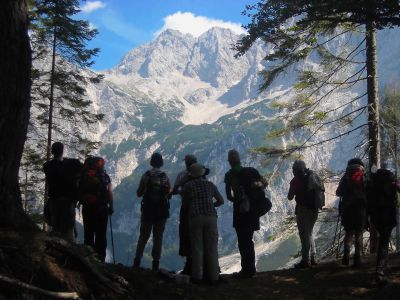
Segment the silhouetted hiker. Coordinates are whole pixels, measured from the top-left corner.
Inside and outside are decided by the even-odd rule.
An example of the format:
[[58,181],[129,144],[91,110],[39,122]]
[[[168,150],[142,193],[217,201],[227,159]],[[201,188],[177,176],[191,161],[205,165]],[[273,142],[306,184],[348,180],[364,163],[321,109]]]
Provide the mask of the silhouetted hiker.
[[63,158],[63,152],[64,148],[63,144],[59,142],[55,142],[52,146],[51,151],[54,157],[54,158],[43,165],[43,169],[45,174],[48,185],[48,199],[46,205],[46,214],[49,214],[47,222],[50,222],[53,231],[59,233],[65,238],[74,242],[75,213],[75,209],[78,198],[77,191],[77,182],[78,176],[82,168],[82,164],[77,159]]
[[87,245],[92,246],[98,254],[101,261],[105,261],[106,256],[107,240],[106,236],[108,220],[108,216],[113,213],[113,197],[111,181],[110,177],[106,173],[104,167],[105,163],[104,159],[99,157],[87,157],[84,163],[84,168],[79,181],[79,201],[82,206],[82,210],[84,230],[84,244]]
[[[191,264],[192,266],[191,257],[190,239],[189,228],[189,220],[188,213],[183,206],[182,201],[180,210],[179,229],[179,255],[187,258],[182,273],[183,274],[191,275]],[[192,164],[197,163],[197,159],[195,155],[187,154],[184,159],[186,168],[177,175],[172,192],[172,195],[181,194],[183,186],[191,179],[189,173],[189,168]]]
[[139,267],[144,250],[151,233],[153,233],[152,266],[152,270],[157,271],[159,268],[159,261],[161,256],[163,235],[167,218],[169,217],[169,196],[171,185],[168,177],[165,172],[161,171],[160,169],[163,165],[163,159],[160,153],[154,153],[151,157],[150,164],[153,168],[145,172],[142,177],[137,192],[137,197],[143,197],[141,207],[141,218],[140,233],[137,244],[136,252],[133,265],[135,267]]
[[345,231],[344,244],[344,252],[342,260],[342,265],[349,265],[350,252],[353,241],[353,235],[355,240],[354,266],[357,267],[361,266],[361,259],[363,243],[363,233],[366,226],[367,194],[367,181],[365,176],[364,165],[360,158],[353,158],[348,161],[346,171],[339,183],[336,193],[341,199],[339,206],[339,212],[341,216],[341,221]]
[[[235,277],[240,278],[250,278],[256,273],[255,258],[255,254],[253,238],[254,231],[259,230],[260,228],[259,216],[252,213],[248,203],[243,196],[243,184],[241,181],[241,173],[242,169],[240,162],[240,156],[238,151],[234,150],[230,150],[228,153],[228,161],[231,167],[231,169],[226,173],[224,178],[226,194],[228,200],[233,202],[233,227],[235,228],[237,235],[239,251],[241,256],[241,271],[234,274]],[[263,181],[262,176],[257,172],[259,182]],[[266,183],[264,180],[264,184],[266,187]]]
[[[206,171],[202,164],[194,163],[189,168],[189,174],[192,179],[184,185],[182,192],[184,210],[187,212],[190,219],[189,223],[190,233],[190,239],[192,259],[192,278],[195,283],[206,278],[212,282],[216,282],[219,278],[218,251],[218,240],[217,213],[215,208],[223,204],[223,199],[216,186],[211,182],[203,178]],[[217,202],[212,202],[214,198]]]
[[319,177],[312,171],[306,168],[305,162],[301,160],[297,160],[293,163],[292,170],[294,177],[291,181],[288,196],[288,200],[295,198],[296,203],[295,212],[298,231],[301,243],[301,250],[302,258],[300,262],[294,265],[295,268],[300,269],[307,268],[311,265],[316,265],[316,251],[315,242],[313,234],[313,229],[318,216],[318,211],[324,204],[316,195],[318,188],[321,192],[323,196],[323,184],[318,181],[320,181]]
[[396,216],[397,198],[397,192],[400,192],[400,187],[396,187],[396,177],[390,170],[384,169],[378,169],[376,173],[371,175],[371,182],[370,189],[368,189],[368,212],[372,223],[377,230],[379,234],[377,257],[376,280],[378,284],[384,284],[387,282],[385,278],[384,271],[385,270],[391,233],[397,222]]

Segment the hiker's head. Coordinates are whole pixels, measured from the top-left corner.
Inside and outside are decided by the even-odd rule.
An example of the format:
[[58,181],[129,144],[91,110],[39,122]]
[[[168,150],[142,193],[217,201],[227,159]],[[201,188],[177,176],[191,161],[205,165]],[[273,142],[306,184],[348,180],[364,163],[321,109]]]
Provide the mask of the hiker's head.
[[56,142],[52,144],[51,151],[52,155],[57,158],[62,157],[64,148],[64,145],[60,142]]
[[153,153],[150,160],[150,165],[155,168],[159,168],[163,166],[163,159],[161,154],[156,152],[157,153]]
[[189,168],[189,175],[194,178],[198,178],[203,176],[205,174],[206,170],[203,165],[202,165],[198,163],[193,163]]
[[295,160],[294,164],[293,162],[292,171],[294,176],[303,176],[306,172],[306,165],[304,161],[300,160]]
[[359,165],[363,167],[364,167],[364,164],[360,158],[354,158],[350,159],[347,163],[347,166],[354,165]]
[[228,156],[228,161],[231,167],[235,166],[240,164],[240,155],[238,151],[234,149],[230,150],[229,149]]
[[192,154],[187,154],[189,155],[186,155],[184,159],[187,170],[189,170],[189,168],[192,164],[197,163],[197,158],[196,156]]

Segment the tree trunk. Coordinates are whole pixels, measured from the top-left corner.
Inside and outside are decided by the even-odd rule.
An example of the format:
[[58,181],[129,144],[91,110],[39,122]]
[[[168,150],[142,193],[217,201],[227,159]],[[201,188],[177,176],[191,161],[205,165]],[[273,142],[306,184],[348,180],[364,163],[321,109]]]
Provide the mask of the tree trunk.
[[[368,118],[369,140],[369,147],[368,152],[369,160],[369,172],[372,166],[376,165],[376,168],[380,168],[380,140],[379,117],[379,108],[377,70],[376,34],[376,27],[374,21],[367,21],[366,26],[366,56],[367,78],[368,108]],[[378,238],[376,229],[374,227],[371,223],[370,230],[370,253],[375,253],[377,249]]]
[[368,111],[369,146],[369,170],[374,165],[378,168],[380,168],[380,141],[379,118],[379,111],[378,107],[379,102],[378,95],[377,64],[376,39],[376,28],[374,22],[368,21],[366,25],[366,59],[367,75]]
[[27,34],[28,23],[26,2],[22,0],[3,0],[0,12],[0,60],[0,171],[0,227],[31,227],[33,224],[23,211],[21,195],[18,183],[18,172],[27,130],[30,105],[30,88],[31,54],[28,33]]

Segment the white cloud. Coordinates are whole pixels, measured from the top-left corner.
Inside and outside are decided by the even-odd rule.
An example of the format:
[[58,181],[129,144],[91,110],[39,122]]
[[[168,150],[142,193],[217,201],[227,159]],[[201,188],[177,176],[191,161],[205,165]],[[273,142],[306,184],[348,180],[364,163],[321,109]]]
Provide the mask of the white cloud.
[[107,5],[104,2],[100,1],[88,1],[80,8],[83,13],[87,13],[88,14],[92,12],[101,8],[103,8]]
[[155,34],[156,37],[162,32],[168,29],[174,29],[186,34],[187,33],[197,37],[208,30],[213,27],[219,27],[226,28],[230,29],[236,33],[239,34],[245,33],[245,30],[242,28],[240,23],[227,22],[222,20],[216,19],[212,19],[207,17],[201,16],[197,16],[192,13],[188,12],[181,12],[179,11],[175,13],[164,18],[164,23],[163,27],[158,30]]

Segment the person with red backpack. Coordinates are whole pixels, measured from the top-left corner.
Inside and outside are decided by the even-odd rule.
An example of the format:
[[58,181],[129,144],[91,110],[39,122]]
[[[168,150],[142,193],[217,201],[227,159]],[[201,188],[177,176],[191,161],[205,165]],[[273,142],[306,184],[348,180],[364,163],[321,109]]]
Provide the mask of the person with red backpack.
[[341,217],[341,223],[345,230],[344,245],[344,253],[342,259],[342,264],[346,266],[350,264],[350,252],[354,236],[354,240],[355,238],[354,267],[361,267],[361,258],[363,243],[363,233],[366,227],[367,217],[367,180],[365,174],[364,165],[360,158],[353,158],[348,161],[346,170],[344,175],[340,181],[336,193],[337,196],[341,197],[339,208],[339,213]]
[[106,235],[108,220],[108,216],[113,213],[113,197],[111,181],[110,177],[105,173],[105,162],[103,158],[90,156],[90,157],[86,158],[81,176],[79,182],[79,201],[82,206],[82,210],[84,230],[84,244],[93,247],[97,253],[100,260],[104,262],[106,257],[107,240]]
[[163,165],[163,159],[160,153],[155,153],[151,156],[150,163],[152,168],[144,173],[141,179],[137,192],[137,197],[142,197],[141,210],[141,219],[140,232],[137,244],[136,252],[134,260],[133,267],[139,267],[144,250],[151,233],[153,233],[152,266],[152,271],[157,271],[159,268],[159,261],[161,256],[163,235],[167,218],[169,217],[169,198],[171,187],[169,179],[165,172],[161,171],[160,169]]
[[397,185],[395,173],[394,175],[390,170],[382,168],[377,170],[376,173],[371,174],[371,184],[368,195],[368,213],[371,222],[378,232],[379,233],[377,257],[376,268],[376,280],[377,284],[382,285],[387,283],[384,272],[385,270],[391,233],[397,222],[396,214],[397,202],[397,192],[400,192],[400,186]]

